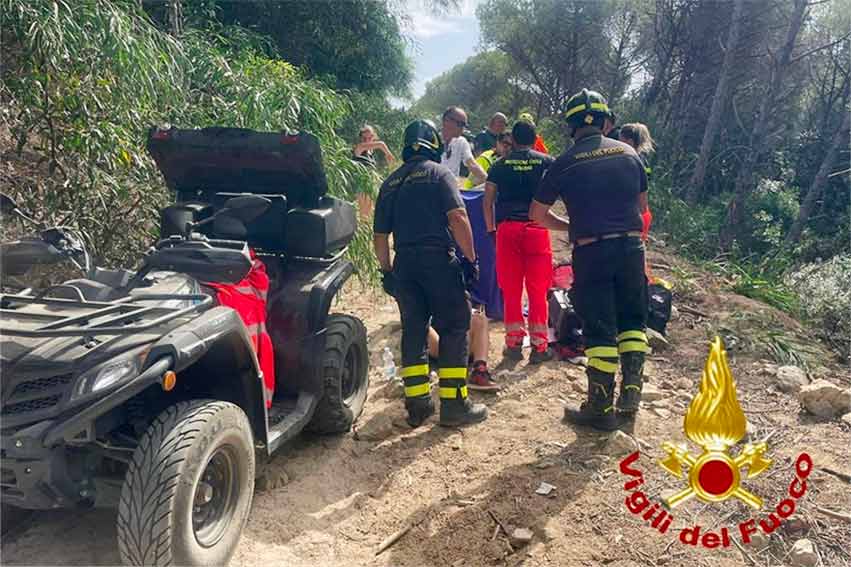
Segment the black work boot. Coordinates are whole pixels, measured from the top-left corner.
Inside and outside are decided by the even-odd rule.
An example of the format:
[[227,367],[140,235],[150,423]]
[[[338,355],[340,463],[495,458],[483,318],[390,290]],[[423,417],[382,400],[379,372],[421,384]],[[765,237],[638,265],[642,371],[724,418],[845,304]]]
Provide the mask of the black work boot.
[[419,426],[427,419],[435,413],[435,405],[430,395],[425,396],[415,397],[405,399],[405,406],[408,413],[407,422],[411,427],[415,428]]
[[553,360],[555,358],[555,354],[553,350],[548,347],[542,351],[535,349],[530,354],[529,360],[529,364],[539,364]]
[[633,418],[639,409],[644,376],[643,375],[644,360],[645,356],[643,352],[628,352],[620,355],[620,360],[622,372],[622,378],[619,395],[617,403],[617,410],[620,417],[627,419]]
[[463,397],[459,386],[455,398],[441,398],[440,417],[440,426],[457,426],[477,423],[485,420],[489,414],[487,408],[484,404],[476,403],[472,403],[467,397]]
[[611,431],[617,428],[617,421],[613,405],[614,391],[613,393],[614,376],[593,368],[587,368],[588,384],[588,400],[582,403],[578,410],[565,407],[564,420],[575,425],[588,426],[605,431]]
[[519,361],[523,359],[522,346],[505,346],[503,350],[503,358],[514,361]]

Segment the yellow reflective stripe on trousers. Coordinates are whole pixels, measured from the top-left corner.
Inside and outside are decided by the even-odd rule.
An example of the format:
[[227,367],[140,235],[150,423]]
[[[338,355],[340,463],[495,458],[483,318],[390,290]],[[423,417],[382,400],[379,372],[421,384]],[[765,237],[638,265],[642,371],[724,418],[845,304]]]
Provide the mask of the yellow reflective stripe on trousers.
[[619,343],[618,348],[619,353],[636,352],[642,352],[647,353],[649,350],[647,343],[640,341],[636,341],[626,341]]
[[456,399],[458,390],[460,389],[462,399],[467,397],[468,393],[467,386],[463,386],[459,388],[453,387],[443,387],[439,388],[439,395],[441,399]]
[[421,376],[429,374],[429,368],[428,364],[421,364],[402,368],[400,373],[402,378]]
[[618,349],[613,346],[598,346],[585,349],[585,354],[587,357],[610,358],[618,358]]
[[587,366],[601,371],[606,373],[613,374],[617,372],[618,368],[618,364],[605,361],[601,359],[597,358],[590,358],[587,363]]
[[617,335],[617,341],[619,342],[631,339],[641,340],[642,341],[647,342],[647,337],[645,333],[641,331],[634,330],[632,331],[626,331],[621,333]]
[[455,367],[453,368],[439,368],[439,378],[450,379],[465,379],[467,376],[467,367]]
[[428,395],[430,392],[430,383],[425,383],[412,386],[406,386],[404,390],[406,397],[418,397]]

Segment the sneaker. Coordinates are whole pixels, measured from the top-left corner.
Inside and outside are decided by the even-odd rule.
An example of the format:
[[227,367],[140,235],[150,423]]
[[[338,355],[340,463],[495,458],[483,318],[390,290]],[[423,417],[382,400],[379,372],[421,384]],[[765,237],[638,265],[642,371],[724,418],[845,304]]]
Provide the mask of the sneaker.
[[518,345],[519,346],[506,346],[503,350],[503,357],[510,360],[518,361],[523,359],[522,347]]
[[583,366],[587,366],[588,358],[584,355],[584,351],[568,345],[558,345],[556,347],[559,358],[572,364]]
[[477,361],[474,365],[467,381],[467,385],[468,389],[478,391],[494,392],[500,390],[501,386],[494,381],[490,374],[484,361]]
[[548,347],[543,350],[533,350],[530,355],[529,360],[529,364],[539,364],[553,360],[555,358],[555,354],[553,350]]

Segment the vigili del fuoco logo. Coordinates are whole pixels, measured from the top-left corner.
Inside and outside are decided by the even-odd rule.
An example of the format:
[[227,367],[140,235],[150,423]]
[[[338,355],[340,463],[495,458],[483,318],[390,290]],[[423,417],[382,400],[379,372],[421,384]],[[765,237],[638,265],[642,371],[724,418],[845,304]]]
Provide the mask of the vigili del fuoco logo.
[[[668,454],[658,464],[671,475],[682,480],[685,485],[681,490],[664,498],[662,504],[653,502],[640,488],[644,481],[643,473],[634,467],[641,454],[635,451],[620,463],[620,472],[633,478],[625,482],[624,489],[629,493],[625,500],[626,508],[662,534],[668,533],[674,518],[673,510],[694,497],[705,503],[719,503],[732,498],[738,499],[757,511],[763,510],[763,499],[749,490],[745,483],[769,469],[773,461],[765,456],[768,450],[767,443],[747,444],[735,453],[734,448],[745,436],[747,421],[737,398],[735,385],[721,339],[715,338],[703,372],[699,393],[693,397],[684,419],[684,430],[688,439],[703,450],[698,456],[690,453],[686,446],[665,442],[662,447]],[[780,501],[773,511],[759,519],[750,518],[734,528],[722,527],[720,532],[704,531],[699,524],[681,529],[678,537],[682,543],[695,546],[699,544],[707,548],[728,547],[737,533],[743,543],[748,544],[758,529],[769,535],[795,512],[797,500],[805,494],[807,487],[806,481],[813,468],[812,458],[806,453],[801,453],[795,461],[795,475],[788,486],[787,497]]]

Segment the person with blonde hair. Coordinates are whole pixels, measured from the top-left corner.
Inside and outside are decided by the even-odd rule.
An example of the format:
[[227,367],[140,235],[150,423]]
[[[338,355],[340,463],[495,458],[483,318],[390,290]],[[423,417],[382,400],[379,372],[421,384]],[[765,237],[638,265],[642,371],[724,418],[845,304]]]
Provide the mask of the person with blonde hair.
[[[650,134],[648,127],[642,123],[629,123],[621,126],[618,133],[619,140],[630,145],[636,152],[644,168],[647,178],[650,179],[651,169],[648,164],[649,155],[655,151],[655,143]],[[642,239],[646,241],[648,237],[650,225],[652,221],[652,213],[648,207],[642,214]]]

